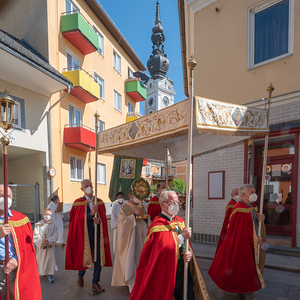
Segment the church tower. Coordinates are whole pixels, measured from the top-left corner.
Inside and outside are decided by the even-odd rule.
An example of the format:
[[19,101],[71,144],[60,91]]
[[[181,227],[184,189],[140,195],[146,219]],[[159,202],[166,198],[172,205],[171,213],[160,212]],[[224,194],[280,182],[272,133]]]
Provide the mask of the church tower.
[[151,40],[153,44],[152,49],[152,54],[149,59],[147,63],[147,67],[151,77],[147,84],[148,88],[147,93],[147,100],[145,104],[145,115],[161,109],[174,104],[174,96],[176,93],[174,89],[174,82],[166,77],[169,67],[169,61],[166,54],[164,52],[164,44],[165,38],[163,28],[161,25],[159,3],[157,0],[156,7],[156,12],[155,25],[152,30]]

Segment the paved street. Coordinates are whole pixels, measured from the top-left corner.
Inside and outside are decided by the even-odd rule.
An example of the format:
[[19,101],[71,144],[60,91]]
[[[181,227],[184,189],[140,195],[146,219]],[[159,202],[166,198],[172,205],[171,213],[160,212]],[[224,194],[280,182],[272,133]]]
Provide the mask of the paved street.
[[[129,300],[129,293],[127,287],[111,287],[112,268],[103,268],[101,275],[101,285],[107,290],[103,293],[96,296],[90,296],[91,287],[92,271],[88,269],[85,276],[85,284],[83,288],[79,288],[76,283],[77,279],[77,271],[64,271],[64,260],[65,248],[57,247],[56,252],[57,264],[59,269],[55,276],[55,283],[49,285],[47,278],[41,277],[41,283],[43,296],[43,300],[47,300],[54,299],[58,300],[62,299],[66,300],[71,299],[104,299]],[[265,269],[264,277],[266,288],[257,293],[257,300],[296,300],[300,299],[300,273],[280,271],[269,269]],[[211,259],[197,259],[201,268],[211,300],[216,300],[221,299],[225,300],[234,299],[231,294],[224,292],[217,288],[208,275],[207,272],[211,263]],[[210,247],[214,247],[213,245],[195,244],[195,254],[204,248],[211,252]],[[286,261],[290,260],[295,265],[299,264],[300,258],[296,258],[282,257],[277,255],[276,259]],[[65,227],[65,237],[67,233],[67,227]],[[163,299],[153,299],[156,300],[165,300]]]

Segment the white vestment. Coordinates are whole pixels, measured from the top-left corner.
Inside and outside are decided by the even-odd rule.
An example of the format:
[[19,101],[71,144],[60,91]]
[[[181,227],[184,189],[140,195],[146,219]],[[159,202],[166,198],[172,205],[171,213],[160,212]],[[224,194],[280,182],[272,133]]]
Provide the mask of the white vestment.
[[51,201],[48,206],[47,208],[51,209],[52,211],[52,218],[54,221],[54,222],[56,225],[59,232],[59,236],[57,242],[58,244],[62,244],[64,243],[63,236],[63,232],[64,230],[62,217],[61,212],[57,212],[55,213],[56,208],[57,210],[57,204]]
[[118,217],[122,204],[119,203],[117,199],[113,204],[111,216],[111,227],[113,230],[113,253],[115,253],[116,243],[117,227],[117,223]]
[[[55,270],[57,271],[55,256],[55,242],[57,241],[59,234],[58,230],[55,224],[51,220],[47,223],[42,220],[35,224],[33,236],[33,241],[37,247],[36,252],[37,263],[38,267],[39,275],[49,275],[47,274],[53,275]],[[43,249],[44,244],[42,242],[43,239],[47,239],[51,247],[47,247],[46,249]]]

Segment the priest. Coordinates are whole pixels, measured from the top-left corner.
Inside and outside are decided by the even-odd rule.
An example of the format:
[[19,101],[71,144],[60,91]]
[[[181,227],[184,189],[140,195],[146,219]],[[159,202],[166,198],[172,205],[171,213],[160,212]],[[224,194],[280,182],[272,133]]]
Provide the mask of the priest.
[[262,238],[258,236],[258,221],[264,221],[264,214],[257,214],[258,208],[254,203],[257,199],[254,186],[250,184],[245,184],[239,189],[239,193],[241,200],[234,207],[230,217],[226,236],[214,258],[208,273],[219,288],[228,292],[235,293],[237,297],[248,299],[256,299],[252,293],[265,287],[261,271],[258,265],[258,244],[262,244]]
[[217,252],[226,235],[227,228],[228,226],[229,218],[231,214],[232,210],[234,206],[240,199],[239,193],[237,188],[234,188],[231,193],[231,198],[226,207],[225,211],[225,215],[222,228],[221,231],[216,251]]
[[147,212],[150,216],[152,223],[156,217],[161,214],[161,208],[159,202],[159,198],[162,191],[162,190],[166,189],[166,187],[165,183],[158,183],[157,186],[158,194],[153,197],[150,200],[147,208]]
[[173,300],[173,296],[177,300],[183,300],[184,262],[188,262],[188,274],[187,299],[192,300],[210,300],[208,292],[195,256],[192,251],[185,251],[184,246],[184,240],[191,238],[191,228],[185,228],[184,222],[181,218],[176,216],[179,210],[177,193],[171,191],[163,191],[160,196],[159,200],[162,212],[154,221],[149,228],[136,273],[136,278],[133,290],[130,296],[130,300],[151,300],[156,299]]
[[123,204],[120,210],[117,223],[117,234],[116,249],[111,286],[122,286],[127,285],[130,293],[132,289],[135,281],[136,271],[141,253],[148,229],[151,223],[150,219],[136,218],[137,216],[141,216],[144,212],[144,208],[140,208],[140,202],[133,194],[132,190],[130,188],[128,195],[130,200]]
[[[2,225],[4,221],[4,189],[3,185],[0,185],[0,220],[1,224],[0,233],[0,285],[2,288],[0,291],[1,299],[5,299],[6,287],[5,280],[6,274],[10,274],[10,292],[13,296],[13,299],[21,299],[42,300],[41,289],[32,236],[33,235],[30,220],[24,214],[8,209],[8,220],[8,224]],[[9,234],[9,260],[7,264],[4,264],[5,256],[5,236]],[[13,197],[11,189],[8,186],[8,208],[11,206]]]
[[[91,181],[85,178],[81,183],[81,189],[84,193],[84,196],[74,201],[70,212],[69,227],[67,242],[65,261],[65,270],[78,270],[78,276],[77,285],[83,288],[84,282],[85,269],[94,267],[92,285],[92,293],[95,294],[100,293],[105,291],[105,289],[99,285],[101,269],[102,266],[108,267],[112,266],[109,241],[105,206],[102,200],[97,198],[97,205],[94,205],[93,187]],[[97,226],[97,255],[96,262],[93,261],[94,249],[94,226]],[[98,217],[95,216],[97,212]]]

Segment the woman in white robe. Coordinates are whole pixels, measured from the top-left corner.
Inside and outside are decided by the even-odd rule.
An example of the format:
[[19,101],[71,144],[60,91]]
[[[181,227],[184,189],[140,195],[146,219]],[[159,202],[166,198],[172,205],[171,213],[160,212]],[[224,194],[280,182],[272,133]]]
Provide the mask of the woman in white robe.
[[58,196],[57,195],[53,195],[53,196],[51,199],[51,201],[47,208],[51,209],[52,211],[52,217],[55,224],[56,225],[59,232],[59,236],[57,242],[57,244],[62,244],[60,245],[65,246],[63,236],[64,226],[63,228],[62,212],[59,212],[57,207],[60,200]]
[[38,267],[39,275],[43,276],[47,275],[50,283],[54,282],[53,275],[57,269],[55,257],[55,242],[57,241],[59,234],[58,230],[52,219],[52,211],[46,208],[43,214],[44,219],[36,223],[34,228],[33,239],[34,242],[37,247],[36,252],[37,263]]

